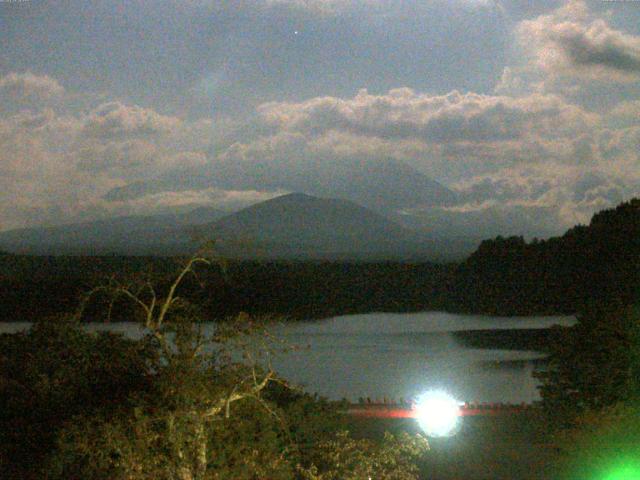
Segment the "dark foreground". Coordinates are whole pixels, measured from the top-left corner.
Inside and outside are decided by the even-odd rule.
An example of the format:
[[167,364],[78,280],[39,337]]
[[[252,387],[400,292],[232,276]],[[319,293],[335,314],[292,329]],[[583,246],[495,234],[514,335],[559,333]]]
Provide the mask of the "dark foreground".
[[[548,441],[535,412],[522,414],[485,417],[464,417],[460,431],[454,436],[449,438],[429,439],[431,450],[421,468],[423,480],[550,480],[554,478],[553,471],[554,450]],[[413,419],[378,419],[352,418],[349,423],[355,436],[381,436],[385,429],[393,432],[404,431],[416,434],[419,430]]]

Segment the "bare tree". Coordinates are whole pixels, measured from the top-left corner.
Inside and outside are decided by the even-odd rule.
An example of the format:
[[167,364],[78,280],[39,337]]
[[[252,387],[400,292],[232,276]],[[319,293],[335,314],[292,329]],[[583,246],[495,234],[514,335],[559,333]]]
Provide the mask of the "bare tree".
[[[123,284],[113,279],[107,284],[92,289],[84,298],[78,313],[79,318],[93,296],[101,292],[109,297],[109,318],[114,302],[121,297],[129,298],[142,314],[142,323],[149,339],[159,348],[158,363],[152,368],[162,388],[166,409],[159,415],[145,416],[144,421],[155,424],[155,432],[162,431],[160,441],[168,448],[173,478],[184,480],[200,480],[205,478],[210,452],[208,427],[218,416],[229,418],[232,414],[232,405],[236,402],[251,400],[257,402],[271,415],[277,416],[276,411],[262,398],[261,393],[271,382],[283,382],[276,375],[269,360],[273,343],[266,330],[258,328],[259,323],[244,314],[216,326],[213,332],[205,333],[197,314],[188,300],[177,293],[188,274],[197,277],[196,267],[200,265],[211,266],[220,262],[200,253],[188,259],[164,295],[159,294],[150,280],[134,285]],[[119,458],[120,466],[130,473],[127,478],[143,478],[135,475],[144,459],[133,449],[129,458]],[[152,435],[146,427],[135,430],[142,435]],[[145,445],[149,439],[142,439],[141,445]]]

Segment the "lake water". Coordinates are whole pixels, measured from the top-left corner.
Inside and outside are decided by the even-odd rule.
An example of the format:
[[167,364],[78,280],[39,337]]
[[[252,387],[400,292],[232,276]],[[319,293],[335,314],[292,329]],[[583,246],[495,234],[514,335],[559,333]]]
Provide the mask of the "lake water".
[[[573,317],[498,317],[452,314],[440,312],[424,312],[409,314],[379,313],[343,316],[318,321],[283,324],[273,328],[273,333],[293,345],[305,347],[298,351],[274,358],[273,367],[285,378],[323,396],[333,399],[345,398],[356,401],[360,398],[383,399],[411,398],[427,389],[444,389],[462,401],[501,402],[530,402],[538,398],[536,382],[532,376],[535,361],[544,357],[540,353],[528,351],[488,350],[466,348],[456,342],[450,332],[460,330],[519,328],[545,328],[555,324],[569,326],[575,321]],[[106,329],[134,337],[143,334],[137,324],[91,324],[87,328],[93,331]],[[29,324],[19,323],[0,324],[0,332],[9,332],[27,328]]]

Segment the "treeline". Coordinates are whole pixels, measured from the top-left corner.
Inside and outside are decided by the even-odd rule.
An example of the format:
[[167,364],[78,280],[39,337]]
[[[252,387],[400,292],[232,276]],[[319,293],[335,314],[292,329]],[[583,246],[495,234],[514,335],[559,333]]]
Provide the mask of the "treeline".
[[[230,316],[242,311],[252,314],[267,314],[299,319],[321,318],[336,315],[382,311],[403,312],[438,310],[499,315],[568,314],[585,311],[593,304],[632,304],[639,298],[640,286],[640,199],[635,199],[594,215],[589,226],[576,226],[560,237],[528,242],[521,237],[499,238],[484,241],[468,259],[459,264],[440,265],[431,263],[304,261],[240,261],[228,263],[225,269],[204,270],[184,284],[184,294],[200,305],[206,318],[212,319]],[[83,294],[113,277],[147,280],[157,285],[168,285],[168,278],[180,265],[181,258],[155,257],[46,257],[2,255],[0,259],[0,321],[32,321],[41,317],[69,311],[79,304]],[[125,318],[132,312],[114,308],[114,319]],[[97,319],[91,311],[86,319]]]
[[[444,287],[450,280],[454,266],[429,264],[342,262],[271,262],[244,261],[227,263],[225,268],[199,269],[196,276],[190,276],[183,284],[181,294],[198,304],[204,317],[211,320],[234,315],[241,311],[255,315],[265,314],[296,319],[312,319],[344,314],[380,311],[407,312],[444,308]],[[165,290],[172,275],[180,265],[180,258],[153,257],[48,257],[8,256],[0,259],[3,266],[0,278],[0,321],[27,321],[71,311],[79,305],[84,295],[94,287],[108,283],[112,278],[136,284],[145,279]],[[84,316],[85,320],[104,320],[106,300],[97,295]],[[131,319],[131,304],[122,300],[112,310],[112,321]]]
[[446,296],[449,309],[505,315],[573,313],[587,310],[591,305],[616,304],[630,305],[638,300],[640,291],[640,199],[635,199],[594,215],[589,226],[576,226],[560,237],[527,242],[521,237],[499,238],[485,241],[456,271]]

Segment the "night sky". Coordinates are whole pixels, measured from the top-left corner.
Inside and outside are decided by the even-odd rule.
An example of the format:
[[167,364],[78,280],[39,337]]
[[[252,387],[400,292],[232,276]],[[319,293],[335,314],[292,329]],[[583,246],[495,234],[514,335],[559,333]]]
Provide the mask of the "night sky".
[[356,183],[361,173],[341,170],[340,164],[358,165],[363,175],[376,164],[390,160],[402,162],[457,193],[456,204],[405,205],[404,215],[465,214],[525,218],[534,233],[559,230],[589,219],[593,212],[640,194],[640,1],[383,0],[241,0],[1,1],[0,7],[0,229],[83,221],[119,215],[156,213],[208,205],[230,210],[329,179],[333,169]]

